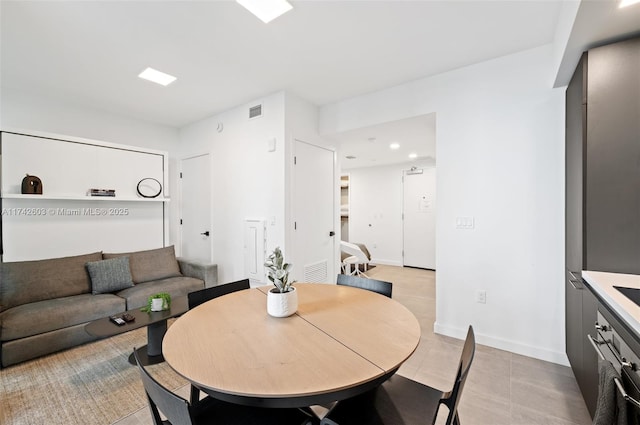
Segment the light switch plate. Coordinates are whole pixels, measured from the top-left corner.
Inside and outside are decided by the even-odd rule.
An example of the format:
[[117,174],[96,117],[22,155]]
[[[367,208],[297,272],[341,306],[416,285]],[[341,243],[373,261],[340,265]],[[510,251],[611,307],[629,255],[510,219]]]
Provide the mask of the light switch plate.
[[475,225],[474,221],[474,217],[457,217],[456,220],[456,229],[474,229]]
[[268,147],[268,152],[272,152],[276,151],[276,138],[272,138],[267,141]]

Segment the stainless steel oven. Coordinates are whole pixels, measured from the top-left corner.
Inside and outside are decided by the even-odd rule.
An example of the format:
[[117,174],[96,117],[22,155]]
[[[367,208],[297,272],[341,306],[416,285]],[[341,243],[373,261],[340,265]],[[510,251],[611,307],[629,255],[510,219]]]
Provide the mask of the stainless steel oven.
[[602,311],[598,311],[595,327],[595,337],[586,335],[601,359],[610,361],[620,375],[620,379],[615,377],[614,381],[620,395],[627,401],[627,415],[629,424],[640,424],[640,357],[637,350],[633,350],[630,346],[637,346],[637,342],[631,341],[628,333],[624,327],[608,314],[606,318]]

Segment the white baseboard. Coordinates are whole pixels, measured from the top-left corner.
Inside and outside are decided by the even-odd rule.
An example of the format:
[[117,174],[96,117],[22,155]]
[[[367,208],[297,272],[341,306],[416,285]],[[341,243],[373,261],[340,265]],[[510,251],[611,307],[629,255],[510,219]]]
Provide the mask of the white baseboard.
[[[501,338],[480,334],[474,329],[476,341],[477,343],[495,348],[530,357],[566,366],[570,366],[566,353],[547,350]],[[439,324],[438,322],[434,322],[434,331],[435,333],[460,339],[466,338],[467,328],[462,329]]]

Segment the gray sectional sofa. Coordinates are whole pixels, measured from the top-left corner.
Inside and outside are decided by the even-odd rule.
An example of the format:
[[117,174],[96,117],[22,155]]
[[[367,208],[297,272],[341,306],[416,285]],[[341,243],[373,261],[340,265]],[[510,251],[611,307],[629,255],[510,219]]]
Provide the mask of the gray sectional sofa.
[[187,293],[217,284],[217,266],[196,263],[175,257],[174,246],[164,248],[126,253],[104,253],[98,252],[70,257],[31,261],[0,263],[0,365],[4,367],[97,339],[84,331],[85,324],[94,320],[145,306],[149,296],[161,292],[167,292],[173,297],[186,296]]

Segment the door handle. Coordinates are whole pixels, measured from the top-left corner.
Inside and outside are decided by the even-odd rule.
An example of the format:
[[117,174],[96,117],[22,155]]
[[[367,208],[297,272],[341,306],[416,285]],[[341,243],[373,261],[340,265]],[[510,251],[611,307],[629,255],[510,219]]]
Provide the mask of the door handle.
[[210,232],[208,231],[206,231],[204,232],[199,234],[206,236],[209,236],[210,234]]
[[583,288],[584,287],[579,287],[575,284],[579,282],[569,279],[569,282],[574,289],[578,290],[582,290]]
[[568,270],[569,276],[570,274],[569,280],[568,278],[570,284],[572,285],[574,289],[578,290],[582,290],[583,286],[581,282],[581,277],[575,276],[579,273],[577,272],[573,272]]
[[335,232],[334,231],[330,231],[329,234],[330,238],[331,237],[335,236]]

